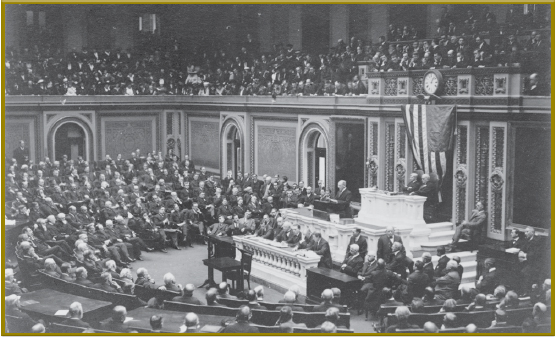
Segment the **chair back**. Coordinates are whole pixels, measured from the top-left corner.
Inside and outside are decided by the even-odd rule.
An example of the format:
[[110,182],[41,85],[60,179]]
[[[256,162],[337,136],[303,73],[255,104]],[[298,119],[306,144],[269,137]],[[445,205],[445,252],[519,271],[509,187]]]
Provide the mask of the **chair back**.
[[218,303],[219,303],[231,308],[238,308],[243,305],[248,305],[249,301],[248,300],[244,300],[225,298],[219,298],[217,299]]
[[31,331],[31,326],[22,318],[16,316],[6,315],[5,316],[7,327],[9,333],[30,333]]
[[484,334],[503,333],[519,333],[523,332],[521,326],[507,326],[503,327],[482,328],[477,331],[480,334]]
[[134,294],[142,300],[147,301],[153,297],[159,298],[165,301],[171,301],[174,297],[182,295],[180,293],[173,291],[158,289],[154,289],[140,285],[135,286]]
[[283,331],[282,327],[278,326],[273,326],[255,325],[256,324],[252,325],[258,328],[260,333],[269,333],[274,334],[279,333],[283,333],[286,331]]
[[241,261],[244,272],[245,270],[249,275],[251,272],[251,268],[253,255],[252,253],[245,250],[240,250],[242,254]]
[[56,333],[74,333],[72,334],[79,333],[83,333],[83,331],[87,328],[81,327],[71,326],[53,322],[51,325],[51,332]]
[[[258,303],[265,307],[269,310],[277,310],[278,307],[287,306],[294,306],[303,308],[304,312],[312,312],[315,305],[307,304],[301,304],[295,303],[291,304],[285,303],[276,303],[261,301]],[[338,307],[340,313],[344,313],[348,312],[346,304],[342,306],[338,306],[337,309]]]
[[169,301],[164,301],[164,310],[170,310],[184,312],[194,312],[201,315],[210,315],[230,317],[235,317],[237,313],[237,308],[233,308],[214,306],[200,305]]

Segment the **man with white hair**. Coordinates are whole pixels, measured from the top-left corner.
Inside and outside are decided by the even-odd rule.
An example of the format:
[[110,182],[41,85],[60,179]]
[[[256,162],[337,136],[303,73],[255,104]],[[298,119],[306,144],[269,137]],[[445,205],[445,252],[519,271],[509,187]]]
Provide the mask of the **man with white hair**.
[[396,242],[403,244],[402,238],[398,235],[395,234],[394,227],[388,226],[385,230],[385,234],[379,237],[377,244],[377,259],[383,259],[387,264],[391,262],[393,250],[392,249],[393,244]]
[[27,313],[21,311],[20,306],[20,296],[13,294],[5,297],[5,310],[3,314],[19,318],[17,324],[11,325],[10,323],[10,332],[25,332],[27,333],[31,331],[31,327],[38,323],[32,319]]
[[351,218],[352,216],[351,205],[350,205],[352,198],[352,193],[347,188],[347,184],[345,180],[340,180],[338,183],[338,191],[336,195],[335,200],[340,201],[344,201],[345,203],[345,207],[344,211],[346,217]]
[[349,248],[350,248],[349,254],[345,258],[340,268],[341,272],[345,273],[351,276],[356,277],[359,271],[362,269],[364,261],[362,256],[360,256],[359,251],[359,245],[355,244],[351,244]]
[[58,278],[60,277],[60,275],[57,271],[56,264],[54,260],[50,258],[47,258],[44,262],[44,267],[45,273]]
[[155,283],[154,279],[151,278],[146,268],[138,268],[136,274],[137,272],[137,279],[135,280],[135,284],[138,285],[149,288],[154,289],[158,288],[158,287]]
[[174,275],[171,273],[166,273],[163,277],[164,282],[164,286],[167,290],[172,291],[181,292],[182,287],[181,284],[176,284],[176,280]]
[[458,289],[461,281],[457,268],[458,264],[457,261],[451,260],[446,264],[446,269],[447,273],[443,276],[436,279],[435,296],[436,299],[443,300],[454,298],[458,295]]
[[111,272],[106,271],[108,272],[103,272],[101,275],[101,282],[95,285],[94,287],[108,292],[119,293],[124,293],[119,285],[119,284],[113,281]]
[[70,316],[71,317],[67,319],[60,324],[70,326],[86,328],[91,328],[90,324],[82,320],[83,316],[83,308],[81,303],[79,302],[73,302],[70,306],[68,312]]
[[18,283],[15,281],[14,277],[14,273],[13,269],[9,268],[8,268],[6,269],[5,270],[5,295],[10,295],[14,294],[19,295],[23,293],[23,292],[27,292],[27,289],[23,288],[23,289],[19,287]]

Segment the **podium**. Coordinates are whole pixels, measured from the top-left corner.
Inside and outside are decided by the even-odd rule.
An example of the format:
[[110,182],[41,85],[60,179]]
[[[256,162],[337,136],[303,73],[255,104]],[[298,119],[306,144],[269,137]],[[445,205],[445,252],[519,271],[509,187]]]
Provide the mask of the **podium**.
[[333,213],[340,214],[340,217],[345,217],[345,210],[347,206],[347,202],[339,200],[335,202],[327,201],[314,200],[314,209],[324,212],[329,213]]

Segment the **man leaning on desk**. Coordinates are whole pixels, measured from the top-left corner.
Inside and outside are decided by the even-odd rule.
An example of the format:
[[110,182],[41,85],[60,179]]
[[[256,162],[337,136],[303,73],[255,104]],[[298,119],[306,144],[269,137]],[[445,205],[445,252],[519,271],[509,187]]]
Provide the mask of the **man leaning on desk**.
[[337,201],[341,201],[345,202],[345,217],[351,218],[352,216],[352,212],[350,204],[352,199],[352,192],[347,189],[345,180],[340,180],[338,183],[338,191],[336,195],[335,199],[331,199],[329,200],[333,202]]
[[[318,264],[318,267],[324,267],[332,269],[332,261],[329,243],[323,238],[320,232],[315,232],[312,236],[312,240],[307,244],[303,243],[301,247],[302,249],[304,248],[314,251],[316,254],[321,256],[321,260]],[[293,249],[296,251],[300,248],[300,244]]]

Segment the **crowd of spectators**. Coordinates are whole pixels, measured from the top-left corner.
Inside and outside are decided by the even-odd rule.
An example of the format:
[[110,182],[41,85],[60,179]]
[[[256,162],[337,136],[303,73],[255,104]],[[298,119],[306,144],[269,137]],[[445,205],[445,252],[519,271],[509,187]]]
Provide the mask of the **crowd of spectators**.
[[[262,180],[255,174],[238,173],[235,178],[230,171],[223,179],[216,179],[201,166],[200,171],[187,155],[183,160],[172,154],[150,153],[144,156],[137,150],[126,160],[119,154],[114,161],[108,154],[104,160],[88,163],[82,159],[53,161],[47,158],[37,164],[29,160],[23,141],[8,162],[5,183],[5,217],[15,221],[17,238],[12,242],[19,262],[26,265],[25,270],[41,270],[53,277],[109,292],[133,294],[137,285],[181,293],[174,300],[189,303],[198,303],[192,298],[193,284],[182,287],[171,273],[166,273],[158,285],[145,268],[137,267],[135,278],[130,269],[130,263],[140,263],[142,252],[166,251],[166,247],[192,246],[195,241],[203,245],[205,237],[198,234],[227,235],[253,234],[300,249],[307,248],[315,251],[327,243],[318,232],[304,233],[280,216],[279,208],[311,207],[316,199],[328,199],[331,192],[321,183],[314,189],[302,182],[290,184],[286,177],[264,175]],[[406,257],[402,239],[389,227],[379,241],[377,253],[368,252],[360,230],[355,230],[340,271],[363,280],[363,288],[354,294],[346,294],[350,307],[367,310],[375,315],[382,306],[410,306],[419,301],[426,305],[443,305],[440,311],[448,313],[445,328],[454,327],[454,305],[465,304],[468,312],[494,303],[501,310],[519,306],[518,296],[530,296],[532,305],[540,301],[544,306],[533,311],[531,324],[535,323],[535,312],[540,313],[539,324],[546,321],[546,305],[550,300],[550,280],[543,280],[535,257],[542,241],[529,226],[522,238],[514,229],[512,247],[519,248],[519,281],[516,285],[504,278],[494,259],[485,259],[483,271],[474,287],[464,286],[459,289],[463,273],[460,257],[456,254],[448,258],[444,247],[438,247],[438,262],[434,267],[430,253],[424,253],[421,259],[414,262]],[[341,295],[335,288],[322,293],[323,302],[316,310],[325,312],[336,306]],[[14,279],[14,270],[6,270],[6,295],[16,295],[25,292]],[[207,293],[207,305],[218,305],[218,296],[231,298],[225,283]],[[243,294],[249,302],[247,309],[262,308],[257,301],[265,295],[256,290]],[[296,312],[296,292],[284,294],[284,303]],[[154,296],[142,305],[155,308],[164,308],[164,301]],[[325,331],[334,331],[336,325],[332,322],[322,326]],[[283,323],[291,321],[291,314],[285,308]],[[17,300],[5,302],[14,304],[12,314],[18,314]],[[325,267],[332,268],[329,248]],[[411,312],[418,312],[420,305],[416,303]],[[400,308],[399,318],[406,312]]]
[[518,42],[517,35],[526,20],[512,20],[518,24],[498,25],[495,16],[486,8],[480,15],[469,11],[466,17],[456,16],[444,9],[438,22],[438,36],[428,39],[415,40],[419,36],[411,25],[400,26],[390,25],[386,36],[381,36],[376,44],[353,37],[347,43],[341,40],[328,53],[314,54],[297,50],[290,44],[276,44],[271,52],[259,53],[259,44],[249,34],[238,50],[227,51],[223,49],[182,46],[174,39],[137,50],[109,50],[85,49],[65,54],[45,43],[18,51],[13,48],[6,48],[6,95],[209,95],[342,96],[363,95],[367,93],[366,84],[359,78],[358,63],[364,60],[369,66],[369,71],[380,72],[425,69],[472,68],[481,67],[520,66],[528,73],[544,71],[543,62],[550,59],[550,42],[539,31],[533,31],[525,43]]

